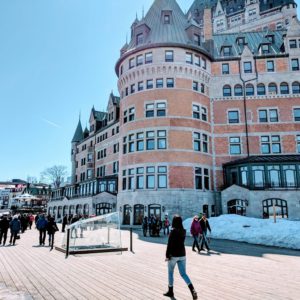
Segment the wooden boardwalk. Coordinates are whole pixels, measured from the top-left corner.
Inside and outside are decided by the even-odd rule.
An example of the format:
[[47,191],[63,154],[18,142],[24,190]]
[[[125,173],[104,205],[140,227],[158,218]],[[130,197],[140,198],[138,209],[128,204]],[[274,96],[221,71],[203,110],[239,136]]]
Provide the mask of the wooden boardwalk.
[[[37,247],[38,235],[37,230],[31,230],[22,235],[16,246],[0,247],[0,299],[138,299],[168,299],[161,295],[167,290],[167,266],[164,260],[166,238],[144,238],[134,235],[134,253],[126,252],[121,255],[112,254],[70,257],[66,260],[63,254],[53,250],[51,253],[48,247]],[[205,253],[199,255],[191,251],[191,247],[187,245],[187,270],[199,295],[199,299],[228,299],[232,300],[249,299],[271,300],[278,299],[300,299],[300,253],[295,251],[251,245],[226,241],[212,241],[212,247],[213,251],[209,254]],[[191,299],[189,291],[176,270],[175,275],[175,293],[176,299]],[[123,246],[129,246],[129,232],[123,231]],[[60,233],[55,237],[58,241],[62,238]],[[187,244],[191,246],[191,239],[187,239]]]

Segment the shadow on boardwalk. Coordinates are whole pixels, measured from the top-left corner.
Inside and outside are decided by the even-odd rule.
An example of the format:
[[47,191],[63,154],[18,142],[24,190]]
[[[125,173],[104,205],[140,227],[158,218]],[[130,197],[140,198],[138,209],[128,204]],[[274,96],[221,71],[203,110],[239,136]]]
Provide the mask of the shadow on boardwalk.
[[[249,244],[244,242],[240,242],[227,240],[220,240],[212,239],[210,245],[211,251],[208,253],[205,251],[200,254],[206,256],[227,254],[238,255],[252,256],[257,257],[262,257],[267,254],[283,255],[292,256],[296,256],[300,257],[300,251],[284,248],[275,247],[259,245]],[[134,230],[134,233],[137,234],[139,239],[146,242],[159,244],[163,244],[167,245],[168,238],[162,234],[158,237],[144,237],[141,230]],[[192,247],[193,241],[192,237],[187,237],[185,243],[187,247]]]

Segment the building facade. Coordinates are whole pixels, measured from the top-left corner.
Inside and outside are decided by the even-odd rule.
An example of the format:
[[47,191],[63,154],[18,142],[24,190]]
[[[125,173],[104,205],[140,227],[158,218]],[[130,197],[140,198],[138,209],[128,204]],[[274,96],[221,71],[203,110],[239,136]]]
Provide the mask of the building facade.
[[[300,24],[296,15],[296,5],[294,1],[206,1],[195,1],[186,15],[174,0],[155,0],[147,14],[140,20],[136,19],[131,26],[131,40],[122,47],[115,69],[118,77],[119,98],[110,94],[106,113],[92,109],[89,122],[90,128],[83,131],[80,120],[72,142],[72,185],[53,192],[49,210],[59,218],[65,214],[101,214],[116,210],[121,213],[123,225],[139,225],[144,216],[180,213],[185,218],[200,212],[213,216],[225,213],[234,213],[258,217],[269,217],[274,209],[279,216],[300,220],[300,73],[299,69],[300,51]],[[231,13],[243,13],[241,27],[228,25]],[[215,25],[221,15],[226,17],[227,26],[220,30]],[[248,21],[249,11],[256,6],[256,18]],[[283,27],[275,26],[279,19],[284,23]]]

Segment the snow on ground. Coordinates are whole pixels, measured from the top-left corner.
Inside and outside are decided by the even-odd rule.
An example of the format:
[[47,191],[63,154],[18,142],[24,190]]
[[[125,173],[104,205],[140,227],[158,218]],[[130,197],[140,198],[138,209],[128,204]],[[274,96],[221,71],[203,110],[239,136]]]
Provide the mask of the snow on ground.
[[[296,249],[300,249],[300,221],[291,221],[283,219],[278,219],[276,224],[273,219],[259,219],[244,217],[236,215],[223,215],[219,217],[210,218],[209,222],[212,230],[211,237],[217,239],[225,239],[269,246],[275,246]],[[188,233],[190,229],[192,218],[185,220],[183,224]]]

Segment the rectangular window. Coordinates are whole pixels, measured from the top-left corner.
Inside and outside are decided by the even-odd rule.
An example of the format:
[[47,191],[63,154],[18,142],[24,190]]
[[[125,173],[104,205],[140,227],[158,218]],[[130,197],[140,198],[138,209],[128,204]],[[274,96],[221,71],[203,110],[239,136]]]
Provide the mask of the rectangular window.
[[170,15],[169,14],[165,14],[164,17],[164,24],[170,24]]
[[139,82],[138,83],[138,91],[142,91],[144,87],[143,86],[143,81]]
[[[140,175],[137,175],[136,179],[136,188],[139,189],[144,189],[144,175]],[[142,171],[142,173],[139,174],[143,174],[144,171],[143,170],[143,168],[138,168],[137,171],[137,173],[138,174],[138,170],[141,169]]]
[[261,50],[262,54],[268,54],[270,52],[270,48],[268,44],[264,44],[261,46]]
[[250,62],[244,62],[244,73],[252,73],[252,63]]
[[149,189],[154,189],[155,187],[155,168],[153,167],[147,167],[146,170],[147,170],[146,181],[146,188]]
[[166,132],[165,130],[161,130],[157,132],[157,149],[165,149],[167,148],[166,141]]
[[155,136],[154,131],[148,131],[146,134],[146,150],[154,150],[155,148]]
[[204,153],[208,153],[208,136],[205,134],[203,134],[202,137],[202,148]]
[[240,137],[231,137],[230,140],[230,155],[237,155],[241,154],[241,142]]
[[141,44],[144,42],[143,33],[139,33],[141,34],[137,34],[136,39],[136,45],[140,45]]
[[207,64],[206,59],[202,59],[202,65],[203,69],[206,69],[207,68]]
[[201,83],[200,88],[201,93],[205,93],[205,88],[204,84]]
[[161,78],[157,79],[156,80],[156,88],[163,88],[163,79]]
[[172,50],[169,50],[165,51],[165,61],[168,62],[173,62],[174,60],[174,52]]
[[259,121],[260,123],[264,123],[268,122],[268,119],[267,110],[259,110]]
[[137,133],[136,138],[137,139],[136,146],[137,151],[143,151],[144,149],[144,133]]
[[156,116],[158,117],[162,117],[166,116],[166,103],[162,102],[158,102],[157,104],[156,102]]
[[201,44],[201,39],[200,35],[196,34],[194,34],[194,41],[195,45],[200,46]]
[[270,109],[269,112],[269,118],[270,122],[278,122],[278,113],[277,109]]
[[167,88],[174,88],[174,79],[172,78],[167,78]]
[[300,153],[300,135],[298,135],[296,139],[297,147],[297,153]]
[[193,82],[193,89],[194,91],[198,91],[198,84],[199,86],[198,82],[194,81]]
[[138,55],[136,58],[136,65],[139,66],[143,64],[143,55]]
[[194,132],[193,136],[194,142],[193,140],[194,147],[194,151],[196,151],[200,152],[201,150],[201,134],[196,132]]
[[134,121],[135,117],[135,108],[130,108],[129,111],[129,122],[132,121]]
[[198,119],[200,119],[200,106],[196,105],[193,105],[193,118]]
[[161,166],[159,166],[158,169],[157,173],[158,173],[157,183],[157,187],[160,188],[167,188],[167,167]]
[[223,65],[222,63],[222,74],[229,74],[229,64],[228,63],[224,63]]
[[145,56],[145,64],[148,64],[153,62],[153,57],[152,52],[148,52],[150,53],[146,53]]
[[135,93],[135,84],[132,84],[130,88],[130,90],[131,94]]
[[295,108],[294,111],[294,121],[296,122],[300,122],[300,108]]
[[274,136],[262,136],[261,139],[261,150],[262,154],[269,154],[274,153],[272,154],[277,154],[281,153],[281,149],[280,136],[276,135]]
[[147,104],[146,107],[146,118],[154,117],[154,104]]
[[133,58],[132,57],[129,61],[129,69],[131,69],[135,66],[134,63],[135,59]]
[[267,61],[267,71],[270,72],[274,72],[275,68],[274,67],[274,61]]
[[195,189],[199,190],[203,190],[202,173],[202,169],[200,168],[195,168]]
[[201,107],[201,117],[202,121],[207,121],[207,108],[203,107]]
[[231,124],[235,124],[239,123],[239,112],[237,111],[229,111],[228,114],[228,123]]
[[131,153],[135,151],[134,135],[135,134],[131,134],[130,136],[129,134],[129,141],[128,148],[128,152]]
[[186,54],[186,63],[191,64],[193,64],[193,54],[188,52]]
[[299,69],[299,60],[297,59],[293,59],[291,60],[292,64],[292,70],[294,71],[298,71]]
[[267,110],[266,109],[262,110],[259,110],[259,121],[260,123],[273,122],[278,122],[278,113],[277,109],[271,109]]
[[194,61],[195,65],[200,67],[201,63],[200,58],[200,56],[196,55],[194,57]]
[[297,48],[297,41],[293,39],[294,40],[289,40],[289,45],[291,49],[293,48]]
[[153,89],[153,80],[151,79],[149,80],[147,80],[147,89]]
[[223,47],[223,56],[227,57],[231,55],[231,47]]

